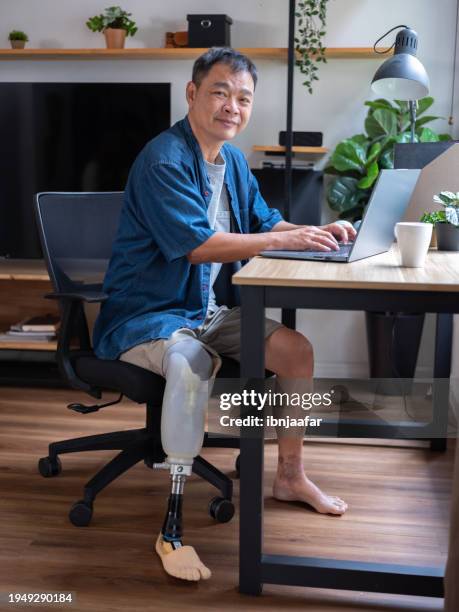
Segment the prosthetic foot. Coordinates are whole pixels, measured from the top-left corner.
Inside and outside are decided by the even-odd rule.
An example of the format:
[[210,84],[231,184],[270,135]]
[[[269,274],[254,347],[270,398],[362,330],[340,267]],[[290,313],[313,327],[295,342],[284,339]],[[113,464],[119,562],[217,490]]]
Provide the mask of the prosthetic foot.
[[183,580],[196,581],[210,578],[211,572],[201,561],[194,548],[188,545],[182,546],[182,502],[184,485],[186,476],[191,474],[191,466],[181,465],[171,465],[171,475],[172,489],[169,497],[167,514],[161,531],[156,542],[155,549],[161,560],[165,571],[170,575]]

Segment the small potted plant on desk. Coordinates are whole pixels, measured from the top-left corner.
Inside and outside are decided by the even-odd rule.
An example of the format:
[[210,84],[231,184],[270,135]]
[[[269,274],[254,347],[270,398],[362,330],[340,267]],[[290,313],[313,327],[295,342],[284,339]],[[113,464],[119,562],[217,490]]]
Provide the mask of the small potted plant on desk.
[[27,35],[25,32],[17,30],[12,30],[9,34],[8,38],[10,42],[13,49],[23,49],[26,43],[29,40]]
[[124,48],[125,40],[126,36],[133,36],[137,31],[137,27],[134,21],[130,19],[131,14],[123,10],[118,6],[113,6],[105,9],[104,13],[90,18],[86,23],[87,27],[94,32],[103,32],[105,36],[107,48],[119,49]]
[[437,246],[438,250],[451,251],[459,251],[459,192],[443,191],[433,197],[434,202],[443,206],[445,210],[436,211],[423,214],[420,221],[433,224],[436,236]]

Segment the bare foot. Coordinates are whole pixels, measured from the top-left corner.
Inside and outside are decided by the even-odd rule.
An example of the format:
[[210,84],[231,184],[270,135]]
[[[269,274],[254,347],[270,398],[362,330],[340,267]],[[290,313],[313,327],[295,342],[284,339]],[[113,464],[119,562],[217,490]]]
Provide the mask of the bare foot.
[[190,546],[181,546],[174,548],[172,544],[164,541],[161,534],[159,534],[155,548],[157,553],[161,559],[164,569],[168,574],[177,578],[192,581],[206,580],[211,577],[211,572],[200,560],[194,548]]
[[282,501],[298,501],[307,503],[314,508],[317,512],[327,514],[342,515],[348,508],[348,504],[338,497],[327,495],[322,491],[310,480],[306,476],[302,468],[294,468],[285,461],[280,461],[278,470],[273,487],[273,494],[274,498]]

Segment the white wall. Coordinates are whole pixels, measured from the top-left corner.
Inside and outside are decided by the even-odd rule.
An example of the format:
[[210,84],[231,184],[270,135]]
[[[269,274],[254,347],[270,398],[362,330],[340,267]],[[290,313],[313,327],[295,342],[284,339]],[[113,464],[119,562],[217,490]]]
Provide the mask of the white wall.
[[[384,0],[329,0],[326,45],[333,47],[371,47],[374,41],[393,26],[404,23],[416,29],[419,35],[419,57],[431,76],[431,94],[437,99],[432,113],[449,117],[451,99],[456,9],[456,0]],[[234,0],[230,3],[217,0],[122,0],[121,6],[132,13],[139,27],[136,37],[128,40],[127,46],[144,47],[164,46],[164,31],[187,30],[186,13],[227,13],[233,18],[232,43],[234,47],[285,47],[287,43],[288,0]],[[321,68],[319,81],[311,97],[303,87],[300,73],[296,70],[294,104],[294,129],[324,131],[324,145],[333,148],[339,140],[362,131],[366,108],[362,103],[371,97],[369,84],[376,69],[382,59],[332,60]],[[190,76],[192,61],[17,61],[0,63],[0,81],[148,81],[172,83],[172,121],[181,118],[186,112],[184,86]],[[110,2],[99,0],[39,0],[0,0],[0,39],[6,47],[8,31],[21,28],[29,34],[31,47],[95,48],[104,46],[103,35],[91,33],[84,24],[87,18],[102,11]],[[359,376],[366,373],[366,339],[362,313],[303,312],[298,315],[298,328],[308,335],[315,347],[318,374]],[[252,144],[276,144],[279,130],[285,129],[286,63],[273,60],[257,60],[260,77],[252,122],[236,143],[247,153],[252,165],[257,165],[261,159],[250,152]],[[431,363],[431,333],[424,340],[420,361],[421,372]],[[449,131],[446,121],[439,121],[433,126],[440,131]],[[458,121],[452,135],[459,137]]]

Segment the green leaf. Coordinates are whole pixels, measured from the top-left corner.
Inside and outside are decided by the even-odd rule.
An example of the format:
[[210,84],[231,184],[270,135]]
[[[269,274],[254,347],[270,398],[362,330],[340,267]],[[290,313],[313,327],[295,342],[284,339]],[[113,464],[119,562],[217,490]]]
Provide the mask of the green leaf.
[[352,140],[344,140],[337,146],[330,159],[330,163],[338,170],[342,171],[351,170],[357,170],[363,174],[366,160],[366,152],[364,147],[360,144]]
[[458,211],[456,207],[452,206],[447,206],[445,209],[445,216],[447,221],[451,224],[455,226],[459,226],[459,220]]
[[452,137],[448,134],[440,134],[439,136],[438,134],[439,141],[447,141],[452,140]]
[[426,223],[430,223],[434,225],[437,223],[441,223],[446,221],[445,213],[443,209],[440,211],[426,212],[421,216],[420,221]]
[[442,117],[436,116],[427,116],[427,115],[419,119],[417,119],[415,123],[416,129],[427,123],[438,119],[442,119]]
[[393,169],[394,167],[394,148],[392,147],[390,148],[385,150],[381,155],[378,161],[379,161],[379,167],[382,169]]
[[376,99],[378,100],[370,101],[366,101],[365,104],[367,106],[374,110],[381,109],[386,109],[396,113],[397,111],[390,103],[388,100],[382,99]]
[[439,140],[438,135],[429,128],[422,128],[417,134],[420,142],[438,142]]
[[349,139],[357,144],[359,144],[362,146],[366,149],[370,142],[368,138],[365,134],[358,134]]
[[343,213],[351,210],[357,207],[368,200],[369,192],[358,189],[358,182],[356,179],[349,177],[339,177],[330,182],[327,192],[327,200],[331,208],[339,213]]
[[434,201],[441,203],[442,202],[449,204],[449,203],[457,201],[457,197],[455,193],[454,192],[446,191],[446,190],[439,193],[438,196],[434,196]]
[[377,178],[379,174],[379,170],[378,163],[374,160],[367,168],[367,176],[362,178],[358,183],[357,186],[360,189],[369,189],[373,184]]
[[[404,144],[409,143],[411,143],[411,132],[407,131],[397,135],[395,139],[395,142]],[[415,142],[419,142],[418,137],[415,133]]]
[[376,161],[381,152],[382,148],[380,142],[376,142],[371,145],[368,155],[366,165],[367,168]]
[[386,109],[378,109],[365,119],[365,128],[370,138],[377,138],[381,136],[392,135],[397,135],[397,118],[395,113]]
[[400,132],[404,132],[410,129],[411,122],[411,118],[409,113],[402,113],[404,114],[399,114],[398,125],[398,131]]
[[395,103],[403,114],[409,111],[409,105],[407,101],[403,100],[394,100]]
[[426,110],[432,106],[434,102],[434,98],[432,97],[426,97],[417,101],[417,115],[419,116],[425,112]]

